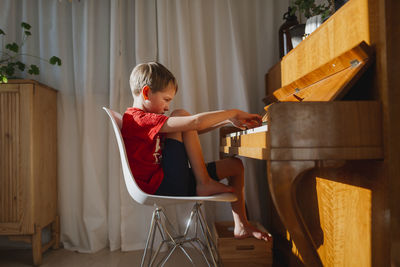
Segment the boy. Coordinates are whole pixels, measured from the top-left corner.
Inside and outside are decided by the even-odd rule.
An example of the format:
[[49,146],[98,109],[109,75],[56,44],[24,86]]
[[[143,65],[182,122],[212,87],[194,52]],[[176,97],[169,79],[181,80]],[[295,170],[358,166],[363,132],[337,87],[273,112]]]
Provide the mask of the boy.
[[[130,76],[130,85],[134,100],[133,107],[127,109],[123,117],[122,132],[131,169],[136,181],[141,189],[146,193],[159,195],[204,196],[227,192],[233,192],[237,194],[238,200],[232,203],[232,209],[235,226],[233,235],[237,238],[243,238],[251,236],[267,241],[272,238],[268,233],[264,233],[249,224],[245,214],[244,195],[244,173],[242,161],[236,158],[227,158],[205,165],[199,140],[198,134],[212,130],[225,124],[230,123],[240,128],[250,128],[260,125],[261,117],[256,114],[251,114],[238,110],[225,110],[200,113],[193,116],[184,110],[174,110],[169,118],[163,114],[169,110],[169,105],[178,90],[178,86],[175,78],[171,72],[161,64],[156,62],[137,65]],[[218,181],[224,178],[228,178],[229,186],[223,184]]]

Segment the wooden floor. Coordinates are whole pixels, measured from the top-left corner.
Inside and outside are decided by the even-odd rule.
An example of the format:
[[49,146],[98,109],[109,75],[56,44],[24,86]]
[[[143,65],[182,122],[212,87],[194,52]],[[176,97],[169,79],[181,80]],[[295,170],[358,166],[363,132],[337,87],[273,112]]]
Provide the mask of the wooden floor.
[[[54,250],[50,250],[44,253],[43,258],[42,267],[87,267],[91,266],[102,267],[125,267],[140,266],[141,258],[143,251],[138,251],[124,252],[118,251],[110,252],[107,248],[96,253],[80,253],[62,249]],[[23,249],[16,249],[12,250],[0,250],[0,267],[21,267],[32,266],[32,255],[31,250]],[[180,267],[193,266],[184,255],[181,251],[176,251],[171,257],[165,266],[178,266]],[[196,266],[207,266],[204,260],[194,250],[190,250],[190,254],[193,259]]]

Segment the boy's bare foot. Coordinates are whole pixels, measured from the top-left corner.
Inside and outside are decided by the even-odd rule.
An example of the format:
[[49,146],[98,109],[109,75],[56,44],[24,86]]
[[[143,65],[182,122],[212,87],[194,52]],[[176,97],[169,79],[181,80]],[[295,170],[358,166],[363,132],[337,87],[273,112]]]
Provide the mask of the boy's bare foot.
[[267,241],[271,241],[272,239],[272,235],[267,232],[263,232],[255,227],[248,223],[246,224],[235,225],[234,232],[234,237],[240,239],[246,238],[249,237],[254,237],[257,239]]
[[196,188],[196,192],[198,196],[208,196],[217,194],[222,193],[233,192],[234,190],[232,187],[218,182],[210,178],[206,183],[197,183]]

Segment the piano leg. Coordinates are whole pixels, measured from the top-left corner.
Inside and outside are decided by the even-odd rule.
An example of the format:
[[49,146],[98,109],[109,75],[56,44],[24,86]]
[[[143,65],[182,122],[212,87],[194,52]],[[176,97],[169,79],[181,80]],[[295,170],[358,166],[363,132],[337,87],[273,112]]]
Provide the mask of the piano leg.
[[304,176],[307,171],[312,169],[316,166],[314,161],[267,161],[268,181],[271,192],[271,195],[279,215],[283,223],[289,232],[301,255],[303,261],[306,266],[323,266],[322,262],[317,252],[317,248],[304,221],[296,201],[296,186]]

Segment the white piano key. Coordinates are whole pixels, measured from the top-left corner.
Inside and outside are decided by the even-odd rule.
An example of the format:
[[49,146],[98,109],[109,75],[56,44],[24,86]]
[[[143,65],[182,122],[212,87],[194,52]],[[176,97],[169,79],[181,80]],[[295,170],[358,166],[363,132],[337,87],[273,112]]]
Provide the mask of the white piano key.
[[268,125],[266,124],[264,125],[250,129],[242,131],[234,132],[226,135],[229,137],[234,137],[247,134],[262,132],[264,132],[268,131]]

